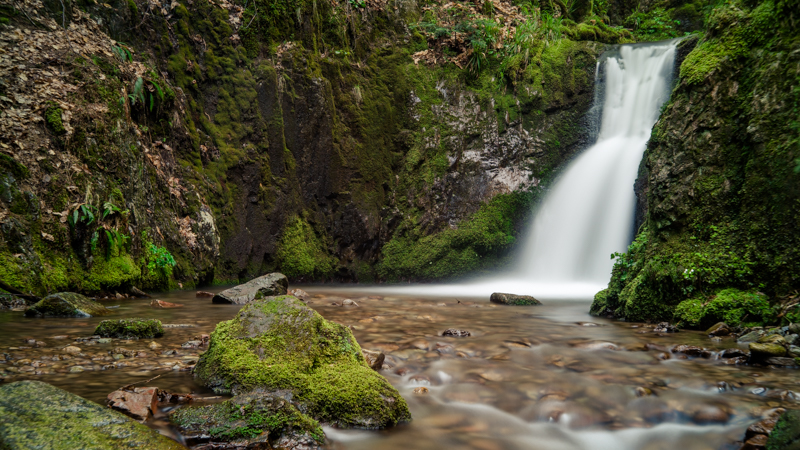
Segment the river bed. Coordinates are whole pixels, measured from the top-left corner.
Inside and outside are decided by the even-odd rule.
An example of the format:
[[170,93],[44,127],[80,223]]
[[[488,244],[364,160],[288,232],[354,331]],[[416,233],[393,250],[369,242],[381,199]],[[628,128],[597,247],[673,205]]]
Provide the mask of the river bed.
[[[326,318],[350,326],[361,347],[386,353],[383,374],[407,400],[414,419],[412,423],[381,432],[325,429],[336,449],[624,449],[705,449],[736,448],[746,428],[774,408],[796,406],[797,372],[791,369],[734,365],[718,355],[722,349],[739,347],[733,338],[712,339],[700,332],[656,333],[651,325],[610,321],[588,316],[589,301],[551,300],[540,306],[510,306],[490,304],[487,297],[432,295],[408,295],[397,289],[321,285],[300,287],[312,295],[307,303]],[[9,381],[38,378],[104,405],[107,394],[123,386],[159,377],[148,384],[175,392],[191,392],[207,401],[223,400],[193,381],[190,370],[203,349],[183,345],[212,332],[217,322],[233,318],[240,306],[212,304],[210,298],[196,298],[194,290],[163,293],[156,298],[185,305],[174,309],[152,309],[149,299],[121,299],[101,300],[106,306],[117,306],[111,318],[135,317],[156,318],[167,324],[164,338],[139,340],[85,341],[101,318],[81,319],[28,319],[20,311],[0,311],[0,376]],[[695,358],[671,351],[678,344],[696,345],[712,351],[708,358]],[[180,440],[168,426],[163,413],[149,424]],[[451,328],[470,331],[470,337],[442,337],[442,331]],[[353,299],[359,306],[340,306],[344,299]],[[66,346],[79,347],[80,353],[66,354]]]

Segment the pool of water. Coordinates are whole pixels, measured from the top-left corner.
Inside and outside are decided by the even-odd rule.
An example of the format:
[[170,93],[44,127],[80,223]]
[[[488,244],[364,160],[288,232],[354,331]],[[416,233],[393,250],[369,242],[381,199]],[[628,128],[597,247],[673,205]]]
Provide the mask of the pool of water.
[[[307,304],[329,319],[350,327],[363,348],[383,351],[387,356],[382,373],[408,401],[414,421],[390,430],[372,431],[325,429],[336,449],[462,449],[722,449],[741,438],[746,427],[774,408],[796,406],[797,372],[790,369],[729,365],[717,352],[737,345],[732,338],[712,339],[699,332],[655,333],[652,325],[608,321],[588,316],[589,301],[551,300],[540,306],[521,307],[490,304],[487,297],[449,296],[441,291],[426,296],[424,286],[413,290],[321,285],[300,287],[312,295]],[[149,299],[100,300],[108,306],[118,306],[111,317],[159,318],[167,326],[164,337],[156,339],[102,342],[78,340],[90,336],[100,319],[28,319],[20,312],[0,312],[0,374],[8,382],[20,379],[40,379],[100,403],[116,388],[158,377],[147,384],[176,392],[191,392],[210,401],[222,400],[192,380],[191,369],[203,348],[186,348],[185,343],[212,332],[217,322],[234,317],[239,306],[212,304],[210,298],[197,298],[194,291],[179,291],[157,295],[159,299],[185,305],[177,309],[152,309]],[[697,345],[711,350],[710,358],[692,358],[670,350],[677,344]],[[442,337],[442,331],[453,328],[470,331],[470,337]],[[150,424],[177,438],[161,416]],[[78,354],[65,355],[66,345],[81,348]],[[354,300],[359,306],[339,306],[345,298]]]

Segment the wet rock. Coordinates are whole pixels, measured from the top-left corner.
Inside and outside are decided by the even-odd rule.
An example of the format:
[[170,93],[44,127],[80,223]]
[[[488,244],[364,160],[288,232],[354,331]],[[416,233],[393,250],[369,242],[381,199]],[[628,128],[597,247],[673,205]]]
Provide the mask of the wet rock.
[[71,373],[80,373],[85,371],[85,367],[79,365],[77,366],[73,366],[69,368],[68,372]]
[[278,273],[272,273],[256,278],[248,282],[226,290],[215,295],[212,299],[212,303],[239,304],[245,304],[254,300],[254,299],[287,294],[288,286],[288,280],[285,275]]
[[128,339],[153,338],[163,336],[164,332],[161,322],[155,319],[132,318],[128,319],[105,320],[100,322],[94,332],[98,336],[105,337]]
[[137,352],[136,350],[131,350],[121,347],[117,347],[110,351],[109,350],[109,354],[114,355],[121,355],[124,357],[132,357],[136,356]]
[[[184,436],[191,440],[199,442],[215,442],[214,449],[261,449],[277,448],[311,450],[321,448],[324,442],[324,432],[317,421],[301,412],[297,406],[289,399],[289,395],[256,390],[235,397],[222,403],[197,407],[188,407],[180,408],[170,415],[170,421],[175,424]],[[220,446],[219,443],[232,443],[230,446]]]
[[2,422],[0,429],[0,441],[4,448],[17,449],[47,448],[56,450],[65,449],[102,449],[137,448],[151,450],[178,450],[185,447],[122,414],[45,383],[37,381],[22,381],[0,386],[0,415]]
[[657,333],[671,333],[678,332],[679,328],[678,327],[667,322],[662,322],[658,324],[657,324],[653,331]]
[[749,349],[753,358],[764,359],[775,357],[782,357],[786,355],[787,351],[785,347],[776,343],[762,343],[754,342],[749,344]]
[[81,352],[81,348],[74,346],[67,346],[62,350],[66,353],[72,355],[76,355],[80,353]]
[[141,298],[149,298],[152,297],[148,294],[142,291],[136,287],[131,287],[130,291],[133,296]]
[[737,341],[739,343],[749,343],[758,341],[765,333],[763,330],[754,330],[738,338]]
[[199,340],[191,340],[181,345],[181,348],[188,349],[195,349],[199,348],[203,346],[203,342]]
[[794,358],[784,357],[772,357],[766,359],[763,361],[765,364],[779,366],[787,367],[798,366]]
[[130,390],[118,390],[111,393],[107,396],[107,403],[109,407],[139,420],[145,420],[157,411],[158,399],[158,389],[154,387],[143,387]]
[[732,331],[728,325],[723,322],[719,322],[706,330],[706,334],[710,336],[726,336],[731,335]]
[[793,334],[800,334],[800,323],[793,323],[788,326],[788,331]]
[[353,306],[357,307],[360,305],[354,301],[350,299],[344,299],[342,302],[342,306]]
[[758,339],[757,343],[770,344],[776,344],[781,345],[785,347],[787,344],[783,336],[776,334],[770,334],[762,337]]
[[68,292],[63,292],[50,295],[46,297],[26,310],[25,315],[29,317],[90,317],[107,315],[112,312],[100,304],[82,295]]
[[148,344],[148,348],[155,350],[162,348],[162,345],[155,342],[156,341],[152,341]]
[[768,440],[768,435],[755,435],[745,440],[745,441],[740,450],[765,450]]
[[442,334],[442,336],[449,337],[465,337],[472,336],[470,332],[465,330],[451,329],[446,329]]
[[531,296],[511,294],[505,293],[493,293],[490,297],[490,301],[493,303],[509,305],[525,306],[532,305],[541,305],[541,302]]
[[211,336],[209,348],[200,358],[194,370],[196,378],[217,392],[239,394],[259,388],[269,392],[284,390],[292,394],[292,401],[302,406],[304,411],[316,420],[344,427],[383,428],[411,419],[408,408],[402,397],[386,380],[367,365],[358,344],[349,329],[337,323],[328,321],[294,297],[286,295],[255,300],[244,306],[233,320],[220,322]]
[[213,298],[215,294],[210,292],[204,291],[197,291],[196,294],[196,298]]
[[700,347],[682,344],[676,346],[672,349],[672,353],[679,353],[684,354],[688,356],[708,358],[713,354],[708,350]]
[[422,386],[414,388],[412,392],[417,395],[425,395],[429,393],[429,389],[427,387]]
[[771,433],[768,439],[767,447],[771,450],[797,450],[800,445],[797,444],[800,442],[800,410],[788,410],[778,420]]
[[304,301],[306,301],[311,298],[311,295],[301,289],[291,289],[293,290],[289,290],[288,294],[296,297]]
[[150,304],[151,307],[158,308],[168,309],[173,308],[179,308],[185,306],[182,304],[180,304],[168,302],[156,299],[153,299]]
[[738,348],[729,348],[724,350],[719,354],[720,358],[730,358],[745,357],[749,355],[744,351]]
[[778,417],[770,417],[762,420],[748,427],[745,435],[745,439],[749,439],[757,435],[763,435],[767,436],[771,433],[777,423]]
[[718,405],[695,405],[688,412],[689,416],[694,423],[701,424],[724,424],[729,421],[731,414],[727,407],[723,407]]
[[362,354],[367,363],[373,370],[378,371],[382,368],[385,358],[385,354],[381,352],[362,349]]
[[179,404],[184,404],[191,403],[196,399],[192,394],[182,393],[175,393],[164,390],[158,389],[158,403]]

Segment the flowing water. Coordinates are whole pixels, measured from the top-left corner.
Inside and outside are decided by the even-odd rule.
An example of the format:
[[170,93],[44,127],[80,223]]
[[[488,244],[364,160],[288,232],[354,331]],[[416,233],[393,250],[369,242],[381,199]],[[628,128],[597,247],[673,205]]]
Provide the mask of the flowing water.
[[[698,332],[656,333],[651,325],[612,322],[587,316],[590,297],[607,283],[611,266],[610,253],[624,250],[632,235],[633,180],[651,129],[668,94],[676,43],[623,46],[603,58],[598,74],[604,79],[602,114],[597,143],[572,161],[541,205],[524,248],[520,271],[503,279],[455,285],[419,285],[402,288],[313,286],[302,287],[315,296],[307,303],[328,319],[350,326],[363,348],[381,350],[388,356],[382,373],[408,401],[414,421],[382,432],[325,429],[333,447],[344,449],[592,449],[649,450],[678,448],[685,450],[724,448],[741,437],[745,428],[776,407],[795,407],[798,384],[794,370],[730,365],[733,360],[718,357],[721,349],[738,347],[732,338],[712,340]],[[211,332],[219,321],[232,318],[240,307],[233,305],[215,305],[207,298],[196,298],[193,292],[178,291],[161,295],[160,299],[185,304],[178,309],[153,309],[145,299],[103,300],[116,306],[113,317],[153,317],[169,325],[163,338],[137,341],[87,340],[100,319],[25,319],[20,311],[0,311],[0,377],[8,381],[38,378],[103,404],[106,394],[124,385],[159,377],[147,383],[175,392],[192,392],[204,402],[223,400],[194,382],[190,371],[203,349],[184,344]],[[513,307],[490,304],[487,296],[494,291],[529,293],[546,301],[544,306]],[[709,349],[705,357],[692,358],[674,350],[675,344],[692,344]],[[165,418],[166,410],[148,424],[180,440]],[[469,330],[471,337],[441,337],[447,327]],[[356,300],[358,307],[337,307],[345,297]],[[67,345],[80,347],[79,353],[67,354]]]
[[[588,316],[588,301],[559,301],[531,307],[514,307],[490,304],[487,297],[413,296],[395,293],[384,287],[300,286],[313,295],[308,304],[328,319],[350,326],[362,347],[382,351],[388,356],[382,373],[408,401],[414,420],[409,424],[378,432],[325,429],[337,449],[616,449],[718,449],[741,437],[746,427],[771,408],[795,406],[796,371],[730,365],[717,352],[737,345],[731,337],[715,341],[698,332],[656,333],[649,325],[613,322]],[[160,319],[166,324],[190,324],[194,327],[166,327],[164,337],[150,340],[97,342],[79,340],[91,335],[99,319],[25,319],[20,312],[0,312],[0,373],[8,382],[20,379],[40,379],[100,403],[116,388],[162,375],[148,384],[176,392],[194,392],[201,397],[215,396],[194,382],[190,370],[202,349],[181,348],[184,343],[213,330],[216,323],[234,317],[239,306],[212,304],[209,298],[195,298],[194,292],[176,291],[158,298],[186,305],[177,309],[152,309],[147,299],[104,300],[105,305],[118,305],[111,318],[135,316]],[[694,344],[711,350],[709,358],[690,358],[670,350],[677,344]],[[447,328],[465,329],[473,335],[462,338],[440,336]],[[180,440],[161,416],[149,424]],[[357,301],[358,307],[333,306],[347,297]],[[63,348],[69,345],[80,347],[80,354],[67,356]],[[427,394],[414,394],[417,388],[427,388]],[[152,341],[162,346],[154,351],[149,346]]]

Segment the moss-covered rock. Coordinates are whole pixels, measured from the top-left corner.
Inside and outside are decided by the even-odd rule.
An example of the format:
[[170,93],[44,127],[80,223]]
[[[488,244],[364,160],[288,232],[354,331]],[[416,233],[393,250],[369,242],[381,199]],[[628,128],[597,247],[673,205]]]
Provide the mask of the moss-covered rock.
[[679,321],[687,326],[698,328],[705,328],[717,322],[724,322],[730,326],[737,326],[751,324],[758,324],[769,321],[774,315],[773,311],[766,296],[762,293],[743,291],[736,289],[725,289],[718,292],[710,298],[693,298],[685,300],[676,307],[674,320]]
[[241,304],[245,304],[257,298],[262,298],[270,296],[285,295],[288,289],[288,280],[286,276],[280,273],[272,273],[253,279],[248,282],[223,291],[215,295],[212,299],[212,303]]
[[503,293],[493,293],[490,297],[490,302],[495,303],[509,305],[525,306],[536,305],[541,305],[542,303],[532,296]]
[[778,420],[770,435],[766,445],[766,450],[800,450],[800,410],[788,410]]
[[137,448],[159,450],[178,450],[184,447],[153,430],[119,413],[45,383],[37,381],[22,381],[0,386],[0,448],[22,450],[47,448],[55,450],[94,449],[113,450],[123,448]]
[[47,296],[26,310],[25,315],[29,317],[88,317],[108,315],[112,312],[99,303],[92,300],[80,294],[68,292],[62,292]]
[[163,336],[164,332],[161,321],[154,319],[131,318],[127,319],[104,320],[100,322],[96,328],[94,334],[104,337],[129,339],[154,338]]
[[326,320],[293,296],[279,296],[255,300],[245,305],[234,319],[219,323],[211,336],[208,350],[202,355],[194,370],[195,376],[202,382],[217,392],[238,394],[261,388],[267,391],[289,391],[301,409],[318,421],[343,427],[384,428],[411,419],[405,400],[384,378],[369,368],[363,357],[359,346],[349,329],[339,324]]
[[324,433],[318,422],[302,413],[289,400],[258,389],[221,403],[199,407],[187,407],[179,409],[170,415],[170,421],[178,427],[183,435],[190,438],[229,442],[233,441],[242,446],[255,445],[259,443],[268,443],[273,448],[290,448],[317,449],[324,443]]

